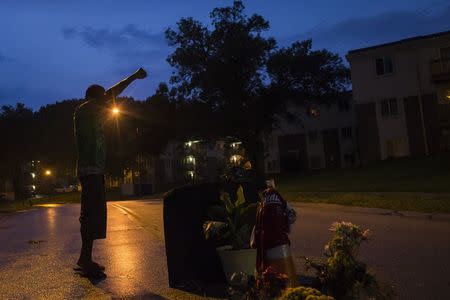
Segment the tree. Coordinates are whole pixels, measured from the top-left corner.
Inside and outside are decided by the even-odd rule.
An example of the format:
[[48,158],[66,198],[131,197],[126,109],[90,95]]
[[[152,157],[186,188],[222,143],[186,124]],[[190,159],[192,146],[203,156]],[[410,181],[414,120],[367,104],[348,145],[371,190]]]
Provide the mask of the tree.
[[347,89],[350,82],[350,74],[349,70],[343,63],[338,54],[335,54],[325,49],[312,51],[312,39],[300,42],[295,42],[289,47],[282,48],[273,53],[267,64],[267,71],[271,80],[271,88],[273,92],[296,105],[304,105],[313,102],[327,103],[330,104],[334,102],[342,96],[343,92]]
[[76,107],[82,103],[83,99],[72,99],[58,102],[41,107],[35,115],[35,127],[38,133],[34,148],[36,157],[52,167],[59,177],[71,181],[75,178],[75,170],[77,157],[73,123],[73,115]]
[[176,71],[170,80],[178,94],[187,101],[194,101],[206,104],[211,117],[205,125],[212,136],[235,136],[241,140],[248,156],[260,174],[264,172],[263,137],[274,128],[278,115],[289,116],[289,104],[304,105],[309,101],[328,102],[345,89],[345,85],[348,80],[347,70],[338,56],[326,50],[311,51],[311,41],[294,43],[291,47],[277,50],[275,39],[263,37],[263,33],[269,29],[269,23],[260,15],[247,16],[244,11],[244,4],[240,1],[235,1],[231,7],[216,8],[210,14],[211,26],[209,27],[191,18],[184,18],[179,21],[175,30],[170,28],[166,31],[166,38],[170,46],[175,48],[167,60]]
[[275,39],[262,37],[262,33],[269,28],[269,23],[262,17],[258,15],[247,17],[244,13],[244,5],[239,1],[235,1],[232,7],[216,8],[211,12],[212,30],[192,18],[182,19],[177,23],[177,30],[169,29],[165,32],[169,45],[176,47],[175,51],[169,56],[168,61],[178,72],[170,80],[187,101],[196,101],[207,104],[215,122],[203,125],[209,127],[212,135],[222,136],[229,135],[238,136],[246,145],[246,149],[250,149],[252,144],[256,141],[259,132],[254,124],[249,124],[250,118],[261,99],[261,93],[264,87],[264,71],[266,63],[276,45]]
[[34,144],[36,135],[34,129],[34,115],[31,109],[27,108],[24,104],[18,103],[15,107],[9,106],[2,106],[0,110],[0,130],[2,139],[0,149],[0,179],[5,180],[12,179],[16,200],[23,200],[24,196],[24,166],[27,162],[31,161],[35,154],[33,148],[28,145]]

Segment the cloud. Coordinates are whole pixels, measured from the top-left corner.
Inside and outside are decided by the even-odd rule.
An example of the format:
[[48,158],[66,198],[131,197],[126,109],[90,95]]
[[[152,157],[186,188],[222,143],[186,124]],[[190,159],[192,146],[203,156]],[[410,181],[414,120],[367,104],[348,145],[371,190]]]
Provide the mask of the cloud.
[[119,69],[128,68],[126,66],[150,64],[165,64],[165,60],[169,52],[169,49],[165,41],[164,32],[155,33],[139,28],[133,24],[129,24],[121,28],[114,30],[102,28],[96,28],[88,27],[81,29],[70,27],[66,27],[62,29],[62,33],[65,39],[78,39],[90,47],[107,52],[114,57],[121,66]]
[[310,31],[297,35],[285,40],[290,43],[291,41],[313,38],[313,44],[315,48],[328,48],[338,52],[344,54],[350,50],[394,41],[419,35],[430,34],[443,31],[450,30],[450,6],[444,6],[438,13],[426,13],[419,11],[401,11],[385,13],[365,18],[353,18],[332,25],[318,27]]
[[65,39],[70,40],[78,40],[90,47],[108,54],[112,56],[114,61],[109,70],[113,77],[122,76],[125,74],[129,74],[142,66],[148,71],[150,75],[145,85],[133,86],[128,89],[131,94],[142,99],[152,94],[154,90],[161,81],[166,81],[170,78],[171,69],[166,60],[170,50],[165,41],[165,37],[163,32],[156,33],[140,28],[133,24],[129,24],[118,29],[95,28],[87,27],[80,29],[73,27],[66,27],[62,29],[62,34]]
[[133,24],[129,24],[118,30],[112,30],[103,28],[97,29],[98,28],[87,27],[81,30],[71,27],[66,27],[61,31],[65,39],[73,39],[78,38],[88,45],[95,48],[102,48],[112,50],[137,47],[138,48],[159,48],[165,45],[164,35],[162,32],[158,33],[154,33],[139,28]]

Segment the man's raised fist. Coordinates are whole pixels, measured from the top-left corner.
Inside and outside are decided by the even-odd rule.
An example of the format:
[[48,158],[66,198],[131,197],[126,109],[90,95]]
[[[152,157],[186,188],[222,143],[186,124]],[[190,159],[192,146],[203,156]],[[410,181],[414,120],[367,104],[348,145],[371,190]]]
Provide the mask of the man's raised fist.
[[147,73],[143,68],[139,68],[135,73],[136,78],[141,79],[143,79],[147,77]]

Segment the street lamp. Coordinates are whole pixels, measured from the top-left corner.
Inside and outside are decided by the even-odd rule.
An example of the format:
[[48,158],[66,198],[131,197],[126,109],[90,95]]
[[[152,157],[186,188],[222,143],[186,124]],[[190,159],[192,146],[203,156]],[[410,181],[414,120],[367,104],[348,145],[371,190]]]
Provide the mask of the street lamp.
[[46,170],[45,173],[46,176],[50,176],[52,173],[52,171],[50,170]]
[[112,114],[116,116],[120,114],[120,111],[118,107],[113,107],[112,110]]

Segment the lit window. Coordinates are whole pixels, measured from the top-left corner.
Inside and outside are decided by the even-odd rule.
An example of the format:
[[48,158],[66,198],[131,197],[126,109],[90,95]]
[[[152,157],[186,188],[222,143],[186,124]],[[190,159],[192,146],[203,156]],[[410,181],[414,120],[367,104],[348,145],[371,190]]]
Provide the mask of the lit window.
[[196,162],[195,157],[194,157],[190,155],[191,156],[187,156],[186,158],[186,162],[187,164],[191,164],[195,165]]
[[240,155],[232,155],[230,158],[230,162],[234,164],[237,164],[244,158]]
[[240,146],[241,142],[233,142],[232,144],[231,142],[231,146],[234,150],[235,149],[239,148],[239,144]]
[[319,115],[319,110],[316,108],[311,106],[311,107],[308,108],[307,113],[310,117],[318,117]]

